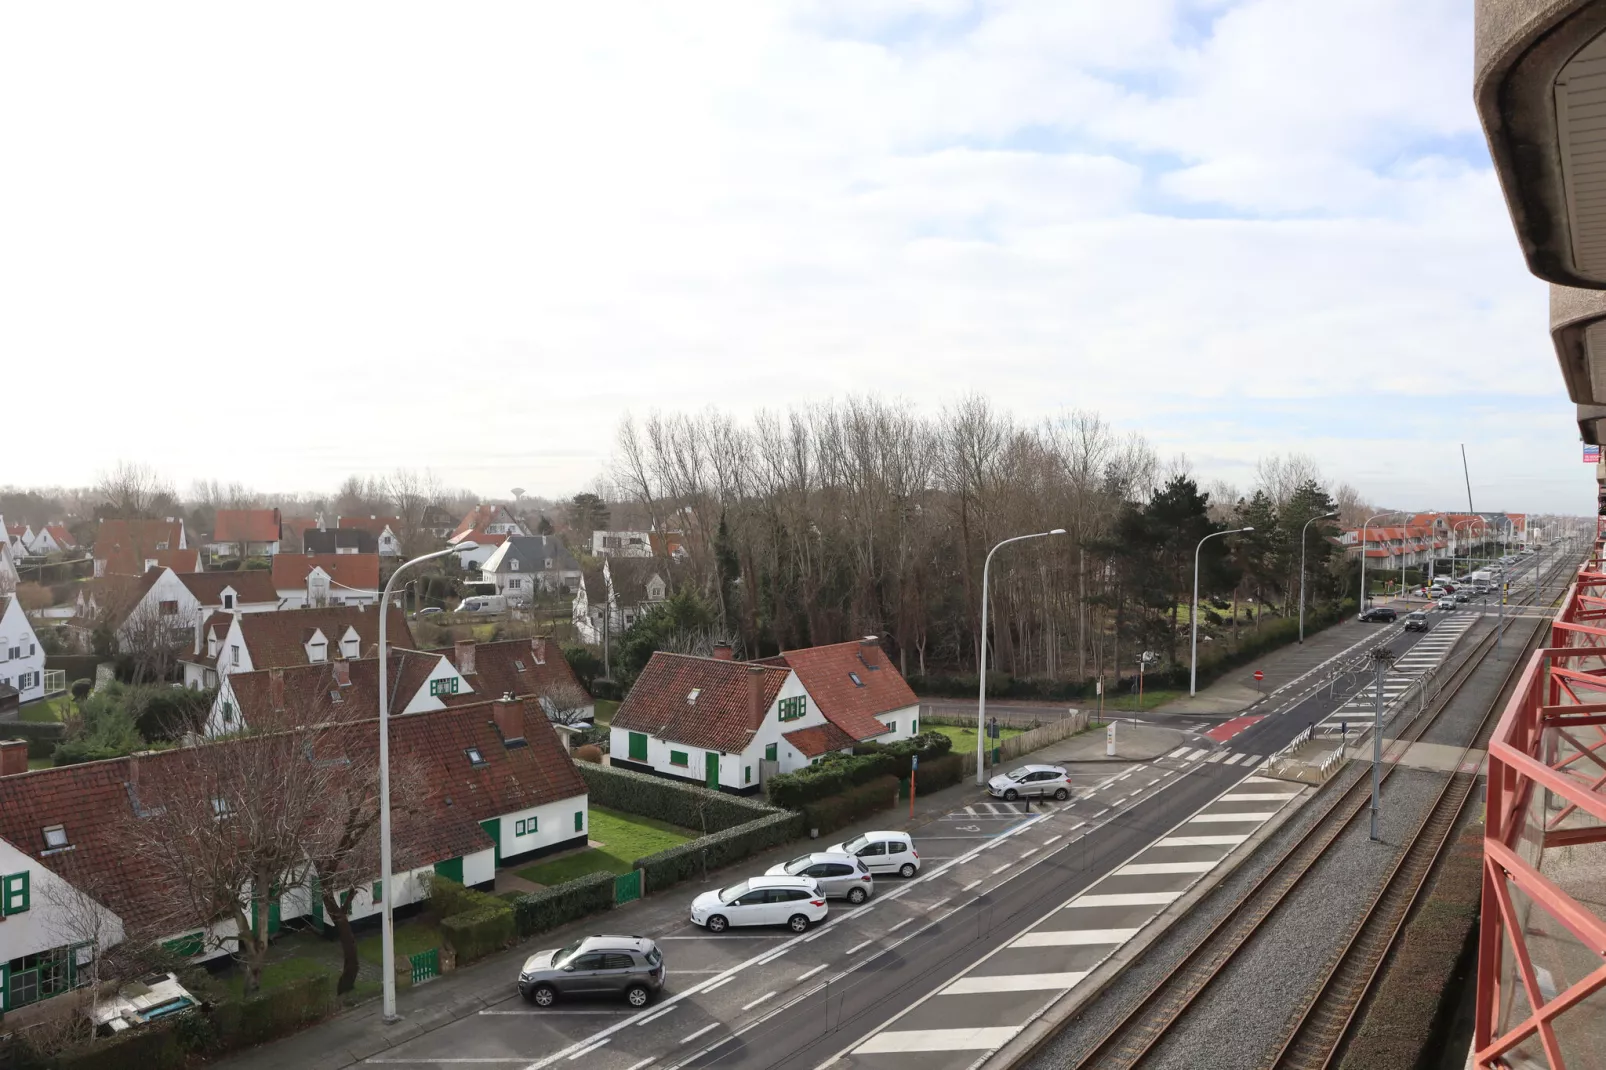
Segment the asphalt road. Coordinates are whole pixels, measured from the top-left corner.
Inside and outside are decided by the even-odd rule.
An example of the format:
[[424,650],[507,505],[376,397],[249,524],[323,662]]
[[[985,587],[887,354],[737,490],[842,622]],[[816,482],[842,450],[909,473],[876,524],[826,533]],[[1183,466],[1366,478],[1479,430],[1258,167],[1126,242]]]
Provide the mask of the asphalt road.
[[[444,1069],[465,1065],[544,1067],[575,1064],[575,1070],[639,1070],[687,1066],[805,1070],[844,1057],[857,1065],[864,1057],[846,1054],[1064,905],[1252,774],[1254,765],[1344,698],[1296,689],[1248,717],[1217,727],[1219,749],[1190,745],[1150,764],[1077,770],[1078,796],[1066,804],[1007,804],[978,796],[922,830],[917,841],[924,870],[915,880],[879,879],[872,903],[857,909],[835,904],[827,921],[807,934],[743,930],[713,936],[664,911],[661,925],[635,930],[661,941],[670,973],[666,991],[643,1012],[608,1003],[565,1002],[540,1011],[518,998],[510,975],[508,1000],[386,1051],[367,1062]],[[976,1021],[955,1022],[956,1028],[984,1028],[990,1011],[1019,1001],[1008,993],[986,992],[964,1003]],[[1402,654],[1421,636],[1380,625],[1375,635]],[[1142,895],[1143,881],[1116,876],[1136,893]],[[920,1054],[892,1059],[925,1066]]]

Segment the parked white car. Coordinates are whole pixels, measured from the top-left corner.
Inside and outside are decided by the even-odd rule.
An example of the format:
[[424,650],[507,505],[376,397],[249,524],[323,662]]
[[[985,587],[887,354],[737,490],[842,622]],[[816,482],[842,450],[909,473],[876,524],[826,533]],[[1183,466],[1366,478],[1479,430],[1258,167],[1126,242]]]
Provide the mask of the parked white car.
[[766,871],[766,876],[793,876],[813,878],[827,897],[845,898],[854,905],[863,904],[874,892],[873,877],[863,860],[844,853],[813,852],[772,867]]
[[693,902],[690,913],[691,921],[713,933],[724,932],[728,927],[784,925],[799,934],[826,918],[828,911],[826,897],[815,880],[807,877],[764,875],[750,878],[718,890],[702,893]]
[[918,853],[909,834],[899,831],[870,831],[844,843],[834,844],[826,849],[828,853],[846,853],[863,862],[872,874],[895,874],[905,878],[913,878],[918,872],[921,865]]
[[988,782],[989,795],[1011,801],[1024,797],[1052,797],[1060,802],[1069,799],[1072,793],[1067,771],[1062,767],[1043,765],[1028,765],[994,777]]

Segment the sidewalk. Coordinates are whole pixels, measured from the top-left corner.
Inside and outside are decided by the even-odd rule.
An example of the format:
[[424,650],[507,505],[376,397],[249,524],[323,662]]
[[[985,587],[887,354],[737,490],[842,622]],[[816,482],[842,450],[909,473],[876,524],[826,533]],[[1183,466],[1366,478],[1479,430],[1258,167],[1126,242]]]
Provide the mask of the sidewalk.
[[[1241,713],[1307,673],[1326,660],[1352,647],[1359,653],[1383,625],[1363,623],[1351,617],[1320,632],[1307,635],[1304,645],[1295,643],[1265,655],[1260,659],[1233,670],[1193,696],[1179,699],[1156,708],[1155,712],[1174,715],[1229,716]],[[1257,684],[1252,675],[1258,669],[1264,673],[1264,680]],[[1401,614],[1410,610],[1400,605]]]
[[[242,1070],[274,1070],[286,1066],[318,1070],[340,1070],[421,1035],[504,1002],[515,995],[514,982],[523,960],[535,951],[560,946],[581,935],[613,930],[657,937],[685,927],[688,902],[703,891],[726,882],[731,873],[749,874],[871,829],[917,830],[983,797],[974,783],[968,781],[939,791],[917,794],[912,819],[906,802],[814,842],[803,839],[746,859],[722,872],[710,872],[706,881],[688,881],[611,911],[536,936],[514,948],[416,987],[397,991],[399,1022],[385,1024],[377,999],[279,1041],[219,1060],[219,1064]],[[1177,730],[1122,724],[1117,728],[1117,758],[1105,757],[1105,730],[1097,728],[1058,742],[1001,766],[1008,769],[1030,762],[1072,764],[1145,761],[1175,748],[1182,738]]]

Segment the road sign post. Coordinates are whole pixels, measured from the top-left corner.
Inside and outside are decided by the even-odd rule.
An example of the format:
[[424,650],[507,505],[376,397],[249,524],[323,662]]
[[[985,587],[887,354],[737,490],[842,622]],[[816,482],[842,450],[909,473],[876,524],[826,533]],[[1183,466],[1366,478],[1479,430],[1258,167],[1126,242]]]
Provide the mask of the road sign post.
[[1257,685],[1257,690],[1260,690],[1263,694],[1264,690],[1262,685],[1264,678],[1264,673],[1262,670],[1256,669],[1253,675]]
[[911,759],[910,798],[910,817],[913,818],[916,792],[916,777],[918,765],[918,755],[913,755]]
[[1116,722],[1112,720],[1107,727],[1106,736],[1106,757],[1114,757],[1116,752]]

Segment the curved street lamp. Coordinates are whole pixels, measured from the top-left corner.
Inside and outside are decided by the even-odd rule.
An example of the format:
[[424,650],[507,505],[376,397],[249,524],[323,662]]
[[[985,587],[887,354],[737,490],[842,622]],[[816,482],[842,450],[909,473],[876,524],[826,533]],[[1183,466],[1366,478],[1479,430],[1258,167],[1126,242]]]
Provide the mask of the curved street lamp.
[[1254,531],[1252,525],[1236,529],[1231,529],[1207,534],[1196,546],[1192,608],[1190,613],[1191,633],[1190,674],[1190,697],[1196,694],[1198,596],[1200,553],[1205,542],[1214,537]]
[[1067,534],[1064,528],[1057,528],[1049,531],[1008,538],[995,545],[988,553],[984,561],[979,665],[980,675],[978,710],[976,782],[978,786],[985,784],[983,761],[985,742],[985,710],[988,634],[988,589],[990,562],[993,555],[999,549],[1008,544],[1025,540]]
[[1366,584],[1367,543],[1366,536],[1368,526],[1373,521],[1386,516],[1400,515],[1404,512],[1396,510],[1379,513],[1369,518],[1363,522],[1361,543],[1361,584],[1359,604],[1359,611],[1364,615],[1369,599]]
[[1304,636],[1303,619],[1305,600],[1305,585],[1306,539],[1309,525],[1319,520],[1330,519],[1339,515],[1337,510],[1308,519],[1302,528],[1301,543],[1299,601],[1299,635],[1298,642],[1302,645]]
[[396,1010],[393,913],[394,893],[392,872],[390,791],[389,786],[387,632],[386,625],[392,592],[398,576],[406,569],[425,561],[465,550],[477,549],[476,543],[468,542],[420,556],[405,562],[394,571],[385,586],[379,607],[378,674],[379,735],[379,770],[381,875],[383,1016],[386,1021],[397,1020]]

